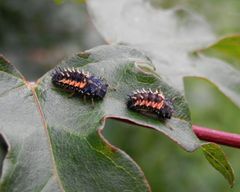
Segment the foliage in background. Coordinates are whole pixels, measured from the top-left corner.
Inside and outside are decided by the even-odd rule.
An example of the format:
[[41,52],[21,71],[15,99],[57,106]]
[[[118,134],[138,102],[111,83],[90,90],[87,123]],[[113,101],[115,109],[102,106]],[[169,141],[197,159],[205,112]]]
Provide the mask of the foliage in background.
[[57,4],[60,4],[68,2],[79,3],[85,3],[85,0],[66,0],[68,1],[64,0],[55,0],[53,1]]
[[44,0],[38,1],[28,0],[24,1],[24,6],[22,2],[13,0],[4,0],[0,2],[0,53],[4,55],[20,69],[24,76],[29,80],[35,80],[42,76],[47,71],[53,68],[60,60],[77,52],[82,50],[82,51],[104,43],[99,34],[95,31],[94,27],[90,22],[87,16],[86,9],[84,4],[68,3],[57,5],[51,0]]
[[193,0],[150,0],[154,6],[164,9],[181,8],[189,10],[200,15],[210,24],[213,31],[219,35],[225,35],[235,33],[240,33],[239,16],[240,4],[238,0],[227,0],[229,1],[221,0],[203,0],[199,1]]

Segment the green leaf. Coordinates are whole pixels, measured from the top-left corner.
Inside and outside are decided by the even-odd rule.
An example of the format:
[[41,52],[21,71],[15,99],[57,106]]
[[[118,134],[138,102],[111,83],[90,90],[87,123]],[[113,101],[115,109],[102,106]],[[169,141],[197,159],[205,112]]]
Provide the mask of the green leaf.
[[[135,191],[149,191],[148,185],[142,173],[136,164],[123,152],[104,142],[100,137],[96,129],[101,124],[93,118],[96,114],[99,119],[102,113],[97,113],[97,105],[94,111],[90,104],[85,105],[78,99],[69,99],[53,89],[39,91],[44,86],[51,86],[50,82],[47,84],[41,84],[40,88],[37,88],[40,99],[42,101],[41,106],[32,85],[16,76],[17,71],[7,62],[2,59],[0,66],[0,101],[1,119],[0,133],[4,135],[9,146],[9,150],[6,158],[3,163],[3,170],[0,185],[0,191],[64,191],[122,191],[126,190]],[[53,93],[62,100],[54,100],[43,96],[48,95]],[[76,104],[75,108],[71,108],[74,103]],[[76,120],[70,113],[75,114]],[[46,114],[52,110],[48,117]],[[87,112],[86,109],[93,110]],[[45,104],[43,99],[46,99]]]
[[202,53],[212,57],[218,58],[227,62],[227,64],[233,65],[233,66],[239,70],[240,70],[240,59],[239,61],[240,55],[240,34],[235,35],[227,36],[221,39],[207,47],[199,50],[200,51],[196,51],[196,53]]
[[[61,67],[78,67],[104,77],[109,84],[110,88],[103,101],[96,101],[93,106],[91,102],[77,97],[70,98],[67,93],[53,86],[51,82],[51,71],[41,78],[37,84],[26,82],[12,66],[7,62],[2,61],[0,65],[0,110],[4,112],[0,120],[0,133],[4,135],[9,148],[8,154],[2,165],[3,169],[0,185],[0,191],[36,191],[81,191],[150,191],[148,184],[141,170],[127,154],[108,143],[100,133],[103,128],[107,119],[115,119],[129,122],[138,126],[150,128],[163,133],[188,151],[192,151],[200,146],[199,140],[192,131],[188,107],[183,96],[158,77],[154,71],[154,67],[146,56],[134,48],[123,46],[102,46],[83,53],[78,54],[69,59],[62,62]],[[165,122],[130,111],[126,107],[127,96],[131,91],[143,87],[155,89],[160,88],[169,99],[174,99],[174,116]]]
[[8,145],[8,153],[6,158],[0,166],[2,167],[2,174],[0,182],[0,191],[4,192],[7,191],[38,191],[42,190],[51,191],[61,191],[60,187],[58,183],[51,158],[51,153],[49,147],[48,141],[36,103],[35,99],[29,85],[21,76],[17,70],[2,57],[1,56],[0,69],[0,108],[1,112],[0,121],[0,134],[4,136],[5,141]]
[[64,3],[67,2],[80,3],[85,3],[85,0],[54,0],[55,3],[59,5]]
[[[51,78],[49,74],[44,77],[37,89],[40,101],[44,101],[43,106],[43,111],[50,111],[50,109],[45,109],[44,107],[51,107],[57,118],[57,111],[51,106],[57,106],[61,104],[60,108],[69,109],[76,109],[67,112],[65,115],[61,110],[58,116],[62,118],[67,114],[71,117],[69,121],[65,120],[67,124],[73,123],[72,119],[78,119],[79,116],[83,118],[83,123],[79,120],[73,120],[77,123],[81,122],[84,127],[81,129],[84,135],[88,133],[89,129],[85,127],[94,127],[94,131],[96,128],[96,123],[104,117],[104,119],[113,118],[130,121],[131,123],[154,129],[163,133],[169,137],[185,149],[189,151],[192,151],[199,147],[199,141],[196,137],[191,128],[190,117],[189,111],[184,97],[177,91],[172,88],[155,74],[154,67],[146,56],[134,48],[118,45],[120,46],[102,46],[89,51],[86,53],[81,53],[63,62],[60,66],[71,67],[81,67],[86,70],[90,71],[94,74],[102,75],[107,81],[109,83],[110,89],[108,94],[104,99],[102,103],[96,103],[94,109],[90,106],[79,100],[70,100],[60,95],[58,91],[52,91],[48,89],[51,84]],[[174,116],[169,120],[162,122],[157,119],[147,117],[138,113],[130,111],[126,108],[126,103],[127,95],[133,91],[144,87],[145,88],[150,88],[154,90],[160,88],[169,99],[174,99]],[[85,109],[81,110],[79,114],[76,114],[76,110],[80,110],[76,103],[80,102]],[[89,110],[93,110],[91,118],[89,115]],[[90,117],[91,122],[87,121]],[[46,117],[51,116],[48,113]],[[53,98],[49,100],[45,98]],[[64,125],[61,121],[62,127]]]
[[[213,70],[209,70],[208,80],[213,78],[217,80],[216,87],[220,89],[227,96],[239,107],[240,105],[240,64],[239,60],[240,56],[240,35],[235,35],[227,36],[206,47],[196,51],[197,57],[198,62],[200,66],[203,63],[208,63],[208,65],[214,65]],[[216,73],[217,70],[220,73]]]
[[20,71],[18,71],[13,67],[15,66],[13,66],[9,63],[10,62],[6,60],[3,56],[3,55],[0,54],[0,71],[2,71],[6,73],[8,73],[15,76],[19,78],[23,78],[19,72]]
[[228,181],[231,187],[233,186],[234,182],[234,174],[232,168],[227,159],[226,156],[221,148],[221,147],[216,144],[212,143],[204,143],[206,144],[202,144],[201,148],[206,158],[212,166],[222,174]]
[[211,25],[212,30],[213,30],[217,33],[222,35],[230,33],[235,33],[240,31],[239,18],[240,2],[236,0],[227,0],[229,1],[221,0],[211,0],[213,1],[205,0],[198,1],[192,0],[150,0],[154,6],[156,6],[164,9],[168,9],[172,8],[173,9],[179,7],[191,10],[191,11],[203,16]]
[[204,71],[205,75],[203,77],[204,79],[209,80],[232,101],[240,108],[240,64],[239,60],[240,54],[240,35],[235,35],[233,36],[229,36],[221,39],[207,47],[196,51],[195,50],[196,56],[194,59],[196,64],[201,71]]

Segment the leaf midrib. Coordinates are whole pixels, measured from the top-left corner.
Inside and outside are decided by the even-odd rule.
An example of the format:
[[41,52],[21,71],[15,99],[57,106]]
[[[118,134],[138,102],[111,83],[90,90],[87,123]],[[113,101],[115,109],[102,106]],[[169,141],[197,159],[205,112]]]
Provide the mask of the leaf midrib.
[[232,176],[231,172],[229,172],[225,165],[221,163],[218,159],[214,158],[216,157],[214,156],[203,147],[202,146],[203,151],[208,155],[216,162],[219,164],[217,165],[219,165],[225,170],[226,170],[227,175],[229,175],[231,179],[230,181],[228,178],[227,176],[227,178],[231,184],[231,187],[233,185],[232,180],[233,182],[233,174]]
[[40,103],[38,99],[37,95],[35,91],[36,87],[35,88],[27,82],[25,82],[27,87],[30,87],[33,94],[33,97],[37,108],[40,115],[41,120],[46,134],[48,139],[46,140],[48,140],[49,148],[51,155],[53,170],[53,175],[55,175],[59,184],[60,188],[63,192],[65,192],[65,191],[61,182],[60,178],[58,174],[57,169],[55,162],[55,160],[52,149],[52,145],[49,134],[46,120]]

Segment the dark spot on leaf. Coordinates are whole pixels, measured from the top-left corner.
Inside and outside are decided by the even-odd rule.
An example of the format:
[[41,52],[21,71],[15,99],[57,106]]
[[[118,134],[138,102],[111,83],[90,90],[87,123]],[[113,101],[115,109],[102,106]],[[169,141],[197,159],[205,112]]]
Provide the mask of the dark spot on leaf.
[[7,142],[5,140],[2,134],[0,134],[0,177],[1,179],[2,172],[3,162],[7,154],[8,148]]

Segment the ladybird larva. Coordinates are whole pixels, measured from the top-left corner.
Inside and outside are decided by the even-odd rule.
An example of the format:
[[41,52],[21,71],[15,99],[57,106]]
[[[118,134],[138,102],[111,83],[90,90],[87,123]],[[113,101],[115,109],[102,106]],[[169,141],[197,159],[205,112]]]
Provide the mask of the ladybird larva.
[[104,82],[102,78],[97,77],[93,75],[88,72],[85,72],[76,68],[58,68],[53,72],[52,77],[52,82],[55,86],[63,89],[70,92],[75,93],[78,95],[93,99],[103,99],[106,94],[108,88],[108,84]]
[[146,114],[152,114],[157,115],[158,118],[163,119],[169,119],[172,117],[173,111],[173,107],[172,102],[168,99],[166,99],[164,95],[160,91],[156,90],[154,93],[151,89],[147,90],[143,89],[141,90],[137,90],[132,93],[129,97],[127,103],[127,107],[132,110],[142,113]]

